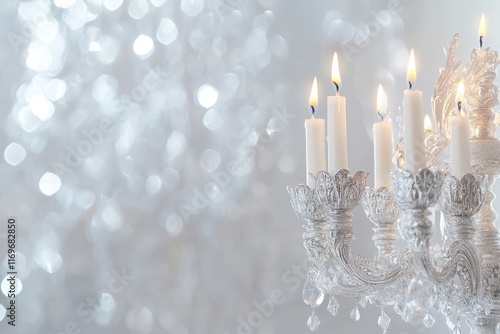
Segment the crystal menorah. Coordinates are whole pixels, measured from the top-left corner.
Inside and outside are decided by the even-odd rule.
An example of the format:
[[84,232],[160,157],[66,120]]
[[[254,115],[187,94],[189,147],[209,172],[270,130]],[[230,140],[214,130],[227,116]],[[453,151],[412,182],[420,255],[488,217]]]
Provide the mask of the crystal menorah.
[[[432,102],[436,130],[426,130],[425,141],[428,167],[412,173],[404,168],[404,147],[401,133],[396,148],[395,158],[399,169],[390,173],[391,188],[370,189],[365,186],[368,173],[360,171],[354,174],[342,168],[333,175],[323,171],[312,176],[315,185],[311,188],[303,184],[288,188],[293,208],[304,224],[303,243],[311,265],[303,291],[304,302],[314,310],[306,323],[313,332],[318,328],[320,321],[314,311],[329,295],[327,310],[335,316],[340,305],[334,295],[340,295],[358,298],[361,307],[371,304],[381,308],[378,324],[385,334],[392,320],[383,308],[391,307],[405,322],[417,318],[429,329],[435,321],[432,310],[444,315],[451,333],[462,333],[460,318],[465,318],[474,334],[496,333],[500,320],[500,237],[495,222],[497,216],[491,205],[495,196],[492,190],[493,181],[500,173],[500,141],[494,136],[498,125],[492,108],[498,104],[497,89],[493,82],[497,64],[497,53],[490,49],[473,50],[470,59],[462,70],[462,60],[454,59],[459,35],[455,35],[445,53],[446,63],[435,86]],[[466,87],[465,95],[471,110],[468,116],[470,124],[470,149],[472,172],[458,179],[450,174],[450,127],[449,118],[454,106],[454,95],[460,80],[464,80]],[[352,211],[361,201],[367,218],[374,223],[373,240],[378,251],[373,260],[351,254],[350,242],[355,234]],[[432,210],[441,210],[446,243],[431,246],[430,239],[433,233],[433,222],[429,217]],[[357,303],[349,315],[356,321],[361,317]],[[399,245],[399,236],[406,242]]]

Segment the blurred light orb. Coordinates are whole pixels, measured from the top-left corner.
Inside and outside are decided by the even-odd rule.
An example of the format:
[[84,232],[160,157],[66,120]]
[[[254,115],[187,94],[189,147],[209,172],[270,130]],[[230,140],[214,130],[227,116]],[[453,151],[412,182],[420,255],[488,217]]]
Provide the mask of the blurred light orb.
[[177,237],[181,232],[183,228],[183,221],[181,217],[177,214],[170,214],[166,220],[165,225],[165,227],[168,233],[173,237]]
[[31,69],[40,72],[47,70],[51,66],[52,62],[52,57],[49,51],[39,42],[32,42],[28,49],[28,55],[26,59],[26,66]]
[[170,160],[172,160],[183,153],[187,145],[186,137],[183,133],[176,131],[174,131],[170,136],[167,141],[166,146],[167,155]]
[[206,149],[202,154],[201,156],[200,163],[203,168],[208,172],[212,172],[218,168],[221,162],[221,157],[218,151],[217,151],[213,149]]
[[85,209],[89,208],[95,202],[96,198],[96,197],[95,193],[89,190],[81,190],[80,192],[79,190],[75,197],[75,202],[80,208]]
[[161,190],[162,182],[161,178],[157,175],[155,174],[148,176],[146,183],[146,191],[150,194],[152,195],[157,193]]
[[[0,287],[2,291],[2,293],[6,296],[8,296],[10,288],[11,288],[11,281],[8,281],[8,279],[10,276],[11,275],[7,275],[3,280]],[[17,277],[15,277],[15,281],[14,281],[16,296],[22,291],[23,286],[21,280]]]
[[178,29],[176,25],[171,19],[167,18],[163,18],[160,23],[157,29],[156,37],[161,44],[167,45],[171,44],[177,38],[178,34]]
[[51,55],[52,59],[57,60],[52,63],[52,67],[51,69],[58,67],[62,68],[62,67],[64,63],[61,61],[59,61],[61,57],[66,49],[66,42],[65,38],[63,38],[61,34],[57,34],[56,38],[48,45],[48,49]]
[[53,0],[54,3],[57,7],[66,9],[67,8],[71,7],[76,1],[77,0]]
[[181,8],[183,12],[189,16],[193,17],[199,14],[202,10],[204,6],[204,0],[182,0],[181,3]]
[[36,34],[38,38],[39,39],[43,42],[45,43],[49,43],[55,40],[59,32],[59,26],[57,22],[58,21],[53,21],[47,20],[37,26],[36,30]]
[[149,10],[149,6],[146,0],[132,0],[129,4],[128,10],[129,16],[137,20],[141,19],[142,18],[147,14]]
[[109,64],[113,62],[117,58],[120,48],[120,43],[115,39],[109,36],[105,35],[100,37],[97,42],[99,44],[100,48],[98,52],[98,57],[99,61],[103,64]]
[[121,214],[119,210],[113,205],[108,205],[102,212],[101,216],[104,223],[107,229],[112,232],[119,230],[122,227],[123,223]]
[[236,74],[232,73],[226,73],[223,78],[220,85],[221,95],[225,97],[227,99],[231,98],[236,92],[238,90],[240,82],[239,78]]
[[25,106],[19,110],[18,117],[19,123],[22,127],[24,131],[30,133],[36,130],[40,125],[40,121],[31,111],[29,106]]
[[6,312],[6,310],[4,306],[2,305],[0,305],[0,322],[4,319]]
[[144,59],[148,58],[152,53],[154,50],[154,43],[151,37],[144,35],[140,34],[136,39],[133,44],[133,50],[139,58]]
[[94,52],[100,52],[102,49],[100,43],[96,41],[92,41],[89,45],[89,51]]
[[121,7],[123,3],[123,0],[103,0],[103,3],[104,7],[110,11],[114,11]]
[[153,6],[158,7],[160,7],[164,5],[166,1],[167,0],[149,0]]
[[49,119],[53,116],[54,112],[54,106],[51,101],[49,101],[44,95],[39,94],[34,96],[33,96],[29,102],[29,105],[33,114],[38,117],[41,121],[45,121]]
[[46,97],[51,101],[56,101],[62,98],[66,92],[67,88],[67,86],[66,82],[60,79],[55,78],[48,81],[45,87],[45,91],[44,92]]
[[216,88],[209,84],[201,86],[198,90],[197,95],[197,99],[200,105],[208,109],[215,105],[218,99],[218,92]]
[[81,0],[77,0],[72,6],[64,11],[62,16],[63,20],[66,24],[71,30],[76,30],[81,28],[85,25],[86,21],[87,13],[87,7],[85,3]]
[[51,196],[57,192],[60,188],[62,184],[60,178],[56,175],[52,173],[48,172],[46,172],[41,178],[39,182],[39,188],[42,193],[47,196]]
[[107,105],[113,102],[117,93],[118,87],[118,83],[115,77],[107,74],[102,74],[96,79],[92,88],[92,95],[95,100],[102,104]]
[[10,143],[7,147],[4,152],[4,158],[7,163],[13,166],[17,166],[19,164],[24,160],[26,156],[26,152],[23,146],[19,144],[15,143]]
[[200,29],[196,29],[191,32],[191,33],[189,37],[189,41],[190,45],[194,50],[199,51],[203,50],[205,48],[209,45],[209,39],[205,31],[204,31]]
[[111,311],[116,307],[116,303],[112,295],[106,292],[103,292],[100,297],[100,303],[99,303],[101,311],[107,312]]
[[46,248],[41,251],[35,258],[36,262],[40,265],[39,266],[49,273],[53,273],[59,270],[62,264],[62,259],[59,253],[51,249]]
[[212,108],[207,111],[204,116],[203,120],[204,126],[213,131],[219,130],[223,127],[224,121],[220,111],[214,108]]

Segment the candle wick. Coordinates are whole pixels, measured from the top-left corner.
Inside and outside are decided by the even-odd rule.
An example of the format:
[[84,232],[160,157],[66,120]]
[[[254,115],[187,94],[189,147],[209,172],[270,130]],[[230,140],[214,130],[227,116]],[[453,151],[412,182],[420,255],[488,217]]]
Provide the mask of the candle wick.
[[462,105],[461,101],[458,101],[457,106],[458,104],[458,110],[460,116],[460,114]]
[[313,105],[310,106],[312,111],[312,115],[313,117],[315,113],[315,109]]
[[336,91],[338,94],[339,90],[339,86],[334,80],[333,83],[334,84],[336,88]]
[[410,81],[408,81],[409,85],[409,89],[412,89],[412,82]]
[[480,36],[479,39],[480,48],[482,49],[483,43],[483,36]]
[[379,112],[381,111],[377,111],[377,113],[379,116],[381,121],[385,120],[384,119],[384,116]]

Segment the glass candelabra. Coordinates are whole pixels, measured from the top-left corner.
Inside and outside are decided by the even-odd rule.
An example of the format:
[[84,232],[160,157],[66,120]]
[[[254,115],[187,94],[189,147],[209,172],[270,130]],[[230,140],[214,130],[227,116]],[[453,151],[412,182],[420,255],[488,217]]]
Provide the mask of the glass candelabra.
[[[497,88],[493,83],[497,62],[497,53],[490,49],[474,49],[466,66],[454,58],[459,35],[455,35],[446,53],[446,63],[436,84],[432,101],[436,130],[426,130],[426,154],[429,167],[414,173],[404,169],[404,144],[400,135],[395,156],[399,170],[391,172],[391,188],[365,188],[367,173],[362,171],[355,173],[342,169],[332,175],[322,170],[313,176],[314,188],[302,184],[294,188],[288,187],[292,205],[297,215],[304,223],[304,245],[311,265],[303,291],[303,301],[314,309],[306,324],[315,331],[321,323],[314,311],[328,296],[327,310],[335,316],[340,305],[334,295],[357,297],[362,307],[370,303],[381,308],[378,324],[385,334],[391,321],[383,307],[393,307],[395,312],[407,322],[418,312],[425,326],[431,328],[435,321],[432,310],[437,310],[445,316],[451,333],[461,333],[461,318],[465,318],[473,333],[495,333],[500,322],[500,236],[494,222],[497,216],[491,205],[494,197],[491,187],[500,170],[500,142],[495,136],[497,124],[492,108],[498,103]],[[466,87],[465,95],[470,108],[470,147],[472,172],[459,179],[450,175],[449,118],[453,111],[456,89],[460,80],[464,80]],[[373,239],[378,252],[372,261],[360,256],[352,258],[350,244],[354,234],[351,210],[361,202],[367,216],[375,225]],[[433,224],[429,217],[432,209],[442,212],[447,243],[431,246],[430,239],[433,232]],[[350,313],[352,319],[359,320],[360,312],[357,304]],[[399,236],[407,242],[403,248],[397,242]]]

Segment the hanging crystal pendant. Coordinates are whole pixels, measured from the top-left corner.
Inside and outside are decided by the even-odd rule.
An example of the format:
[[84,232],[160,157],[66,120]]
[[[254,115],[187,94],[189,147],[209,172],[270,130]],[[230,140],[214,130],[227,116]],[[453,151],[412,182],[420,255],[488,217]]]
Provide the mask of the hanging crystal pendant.
[[402,313],[401,317],[405,322],[409,323],[412,317],[413,313],[413,312],[409,307],[405,307],[403,314]]
[[378,319],[378,324],[384,331],[385,332],[388,328],[390,324],[391,320],[391,319],[381,308],[381,314]]
[[359,321],[360,319],[360,314],[358,306],[357,305],[351,310],[350,315],[351,319],[355,321]]
[[429,330],[434,325],[435,321],[434,317],[428,313],[427,313],[425,317],[423,319],[423,323]]
[[324,294],[322,290],[318,288],[316,283],[315,283],[311,277],[308,277],[305,284],[304,283],[303,294],[303,299],[305,304],[310,306],[314,308],[322,304],[322,303],[324,299]]
[[364,298],[363,296],[359,302],[360,305],[364,308],[366,308],[367,305],[369,300],[367,296],[364,296]]
[[319,326],[320,322],[319,318],[315,315],[315,312],[313,308],[313,311],[307,322],[307,325],[311,331],[316,331]]
[[451,317],[447,316],[446,319],[446,323],[449,330],[452,331],[456,328],[456,324],[453,321]]
[[401,316],[402,316],[405,310],[405,305],[401,302],[399,301],[394,304],[394,309],[395,313]]
[[330,297],[329,302],[327,308],[327,310],[334,316],[336,316],[337,313],[339,308],[339,304],[335,297],[332,294],[332,297]]

